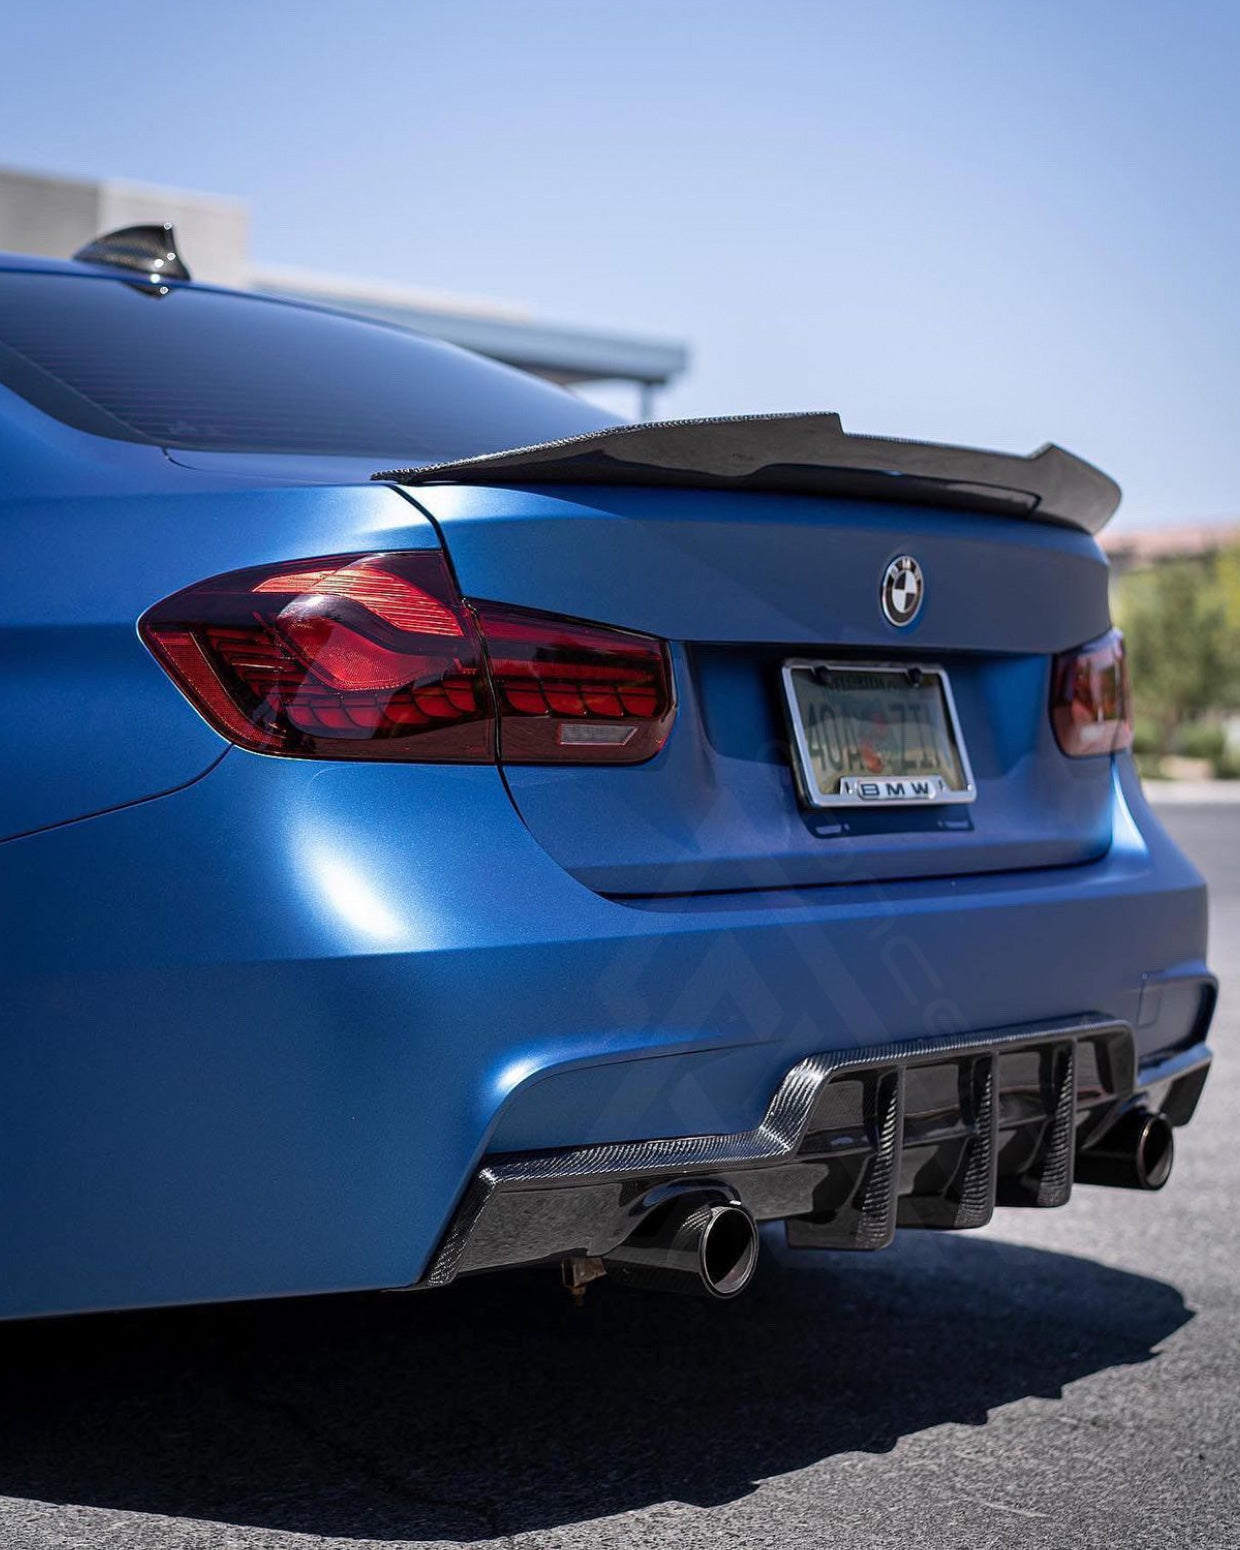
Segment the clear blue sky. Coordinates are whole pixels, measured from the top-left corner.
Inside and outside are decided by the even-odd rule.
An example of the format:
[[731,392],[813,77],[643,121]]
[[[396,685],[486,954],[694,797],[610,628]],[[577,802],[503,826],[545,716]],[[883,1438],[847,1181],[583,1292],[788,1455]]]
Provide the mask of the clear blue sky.
[[6,12],[0,162],[75,174],[120,176],[240,195],[252,202],[256,258],[513,298],[551,316],[685,337],[695,351],[692,374],[660,404],[667,415],[834,407],[852,429],[1026,450],[1051,438],[1099,462],[1125,485],[1127,524],[1240,517],[1240,4],[1080,0],[866,3],[491,0],[138,4],[128,0],[41,0]]

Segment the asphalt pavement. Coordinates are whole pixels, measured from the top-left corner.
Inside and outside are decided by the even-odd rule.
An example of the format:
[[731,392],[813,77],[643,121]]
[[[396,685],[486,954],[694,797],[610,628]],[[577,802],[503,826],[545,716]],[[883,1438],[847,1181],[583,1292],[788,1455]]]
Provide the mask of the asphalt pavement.
[[1080,1188],[1062,1212],[1003,1212],[980,1234],[904,1234],[881,1255],[767,1254],[754,1289],[734,1305],[714,1305],[596,1285],[576,1312],[547,1272],[477,1280],[436,1295],[344,1298],[0,1326],[0,1548],[110,1546],[125,1550],[304,1550],[310,1546],[708,1547],[1087,1547],[1240,1548],[1240,989],[1240,805],[1168,807],[1164,819],[1206,872],[1214,888],[1212,959],[1223,980],[1215,1072],[1162,1195]]

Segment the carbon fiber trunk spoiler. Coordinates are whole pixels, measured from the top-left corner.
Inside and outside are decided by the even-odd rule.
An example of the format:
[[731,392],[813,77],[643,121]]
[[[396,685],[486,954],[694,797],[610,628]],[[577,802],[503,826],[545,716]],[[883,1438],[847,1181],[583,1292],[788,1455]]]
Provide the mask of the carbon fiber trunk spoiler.
[[480,484],[555,483],[665,486],[794,493],[918,503],[994,512],[1098,533],[1114,513],[1122,496],[1118,485],[1098,468],[1050,443],[1025,456],[931,443],[846,434],[836,412],[725,417],[616,426],[594,433],[454,461],[377,473],[374,479],[410,485],[444,482]]

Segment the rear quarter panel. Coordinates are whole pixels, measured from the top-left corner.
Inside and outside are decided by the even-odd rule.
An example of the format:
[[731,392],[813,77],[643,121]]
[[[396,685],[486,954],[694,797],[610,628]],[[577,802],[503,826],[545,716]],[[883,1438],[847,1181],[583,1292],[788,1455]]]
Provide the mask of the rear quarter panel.
[[7,726],[0,766],[0,838],[25,833],[170,791],[200,777],[229,747],[188,704],[144,646],[136,630],[141,613],[162,597],[216,573],[258,563],[363,549],[432,547],[438,543],[432,525],[389,487],[366,485],[338,488],[264,485],[177,467],[156,448],[103,441],[59,426],[0,389],[0,515],[7,585],[0,601],[0,672]]

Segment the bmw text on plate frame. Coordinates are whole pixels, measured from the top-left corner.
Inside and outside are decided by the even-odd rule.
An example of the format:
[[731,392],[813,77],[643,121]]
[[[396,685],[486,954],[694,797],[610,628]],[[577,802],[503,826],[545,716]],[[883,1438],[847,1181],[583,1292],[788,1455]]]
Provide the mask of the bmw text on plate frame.
[[[594,1278],[726,1298],[743,1291],[758,1261],[756,1222],[771,1222],[802,1249],[879,1249],[900,1229],[980,1227],[995,1209],[1063,1206],[1076,1183],[1158,1189],[1208,1076],[1213,1003],[1203,882],[1151,817],[1132,759],[1127,673],[1096,536],[1119,500],[1107,475],[1054,446],[1026,457],[852,435],[829,413],[623,426],[557,388],[397,328],[196,283],[169,228],[113,233],[69,260],[0,256],[0,457],[11,637],[3,689],[21,709],[0,756],[0,894],[8,908],[0,967],[0,1317],[347,1290],[439,1287],[466,1273],[540,1263],[579,1290]],[[934,970],[931,1007],[891,967],[895,941]],[[1000,597],[988,579],[1015,566],[1025,581]]]
[[813,807],[974,802],[977,795],[947,673],[938,667],[921,664],[844,663],[794,657],[783,664],[782,675],[796,754],[796,769],[800,794]]

